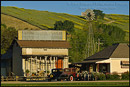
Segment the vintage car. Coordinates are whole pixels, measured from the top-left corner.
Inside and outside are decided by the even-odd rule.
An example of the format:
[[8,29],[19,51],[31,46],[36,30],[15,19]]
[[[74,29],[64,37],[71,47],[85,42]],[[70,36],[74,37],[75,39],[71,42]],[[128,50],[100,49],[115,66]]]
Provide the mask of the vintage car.
[[48,78],[49,81],[57,79],[62,73],[63,71],[63,69],[52,69],[51,72],[52,73],[48,76],[49,80]]
[[61,81],[62,80],[68,81],[72,81],[76,80],[77,76],[75,75],[77,75],[76,70],[75,68],[65,68],[63,72],[58,78],[57,80]]

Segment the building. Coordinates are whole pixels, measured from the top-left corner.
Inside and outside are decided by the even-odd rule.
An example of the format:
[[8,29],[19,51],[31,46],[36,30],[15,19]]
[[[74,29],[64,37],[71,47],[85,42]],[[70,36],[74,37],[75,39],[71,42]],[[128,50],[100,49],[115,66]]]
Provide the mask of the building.
[[71,47],[67,41],[66,36],[66,31],[47,30],[19,30],[18,33],[18,40],[15,40],[13,45],[12,54],[12,71],[15,75],[20,76],[26,76],[26,70],[29,70],[29,74],[32,75],[32,73],[38,74],[40,72],[45,72],[46,76],[48,72],[50,73],[52,68],[68,68],[68,62],[69,58],[68,53],[68,49],[71,48]]
[[87,58],[83,61],[79,63],[76,64],[82,64],[82,68],[80,68],[84,71],[87,70],[89,72],[102,72],[111,73],[116,72],[120,74],[121,73],[129,71],[129,45],[124,43],[119,43],[121,44],[116,44],[108,47],[97,53]]
[[1,76],[10,76],[11,74],[11,65],[12,67],[11,63],[12,59],[11,60],[12,54],[12,50],[10,49],[6,52],[8,53],[3,54],[1,57]]

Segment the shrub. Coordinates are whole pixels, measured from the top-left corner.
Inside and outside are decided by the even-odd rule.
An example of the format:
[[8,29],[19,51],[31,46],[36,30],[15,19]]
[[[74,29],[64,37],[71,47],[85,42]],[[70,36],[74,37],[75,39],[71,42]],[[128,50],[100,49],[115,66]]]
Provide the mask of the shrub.
[[111,76],[110,74],[110,79],[113,80],[119,80],[120,78],[120,77],[117,72],[113,72]]
[[98,80],[99,74],[100,73],[95,72],[97,73],[93,73],[95,80]]
[[100,72],[98,79],[99,80],[106,80],[106,78],[105,74],[101,73]]
[[101,73],[94,73],[95,80],[106,80],[105,74]]
[[106,79],[109,80],[111,79],[111,74],[106,74]]
[[129,72],[125,72],[121,74],[121,79],[124,80],[129,80]]
[[27,69],[26,72],[27,73],[31,72]]

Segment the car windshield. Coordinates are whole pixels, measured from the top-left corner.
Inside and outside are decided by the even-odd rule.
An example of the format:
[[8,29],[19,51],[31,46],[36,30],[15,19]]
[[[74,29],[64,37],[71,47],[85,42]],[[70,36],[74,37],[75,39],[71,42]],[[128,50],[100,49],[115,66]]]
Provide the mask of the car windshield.
[[72,72],[76,72],[76,70],[74,69],[72,69]]
[[70,69],[65,69],[65,72],[70,72]]
[[59,69],[59,72],[63,72],[62,68],[60,71]]
[[57,70],[52,70],[52,72],[57,72]]

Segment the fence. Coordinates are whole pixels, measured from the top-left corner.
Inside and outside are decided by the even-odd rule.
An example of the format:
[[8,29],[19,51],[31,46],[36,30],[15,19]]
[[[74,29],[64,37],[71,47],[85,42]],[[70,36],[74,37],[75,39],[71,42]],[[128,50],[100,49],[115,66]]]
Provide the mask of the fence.
[[1,76],[1,81],[33,81],[46,80],[48,79],[48,77],[38,76],[30,76],[26,77],[22,76],[9,76],[3,77],[5,76]]

